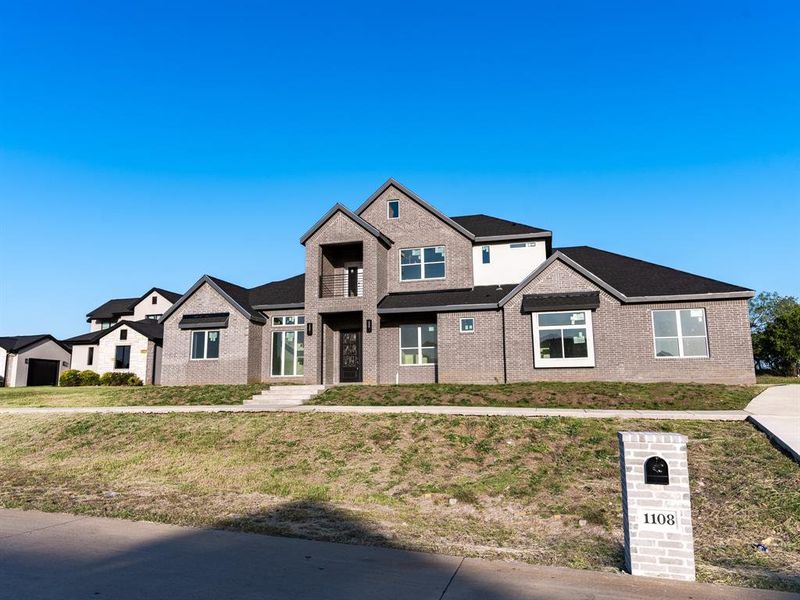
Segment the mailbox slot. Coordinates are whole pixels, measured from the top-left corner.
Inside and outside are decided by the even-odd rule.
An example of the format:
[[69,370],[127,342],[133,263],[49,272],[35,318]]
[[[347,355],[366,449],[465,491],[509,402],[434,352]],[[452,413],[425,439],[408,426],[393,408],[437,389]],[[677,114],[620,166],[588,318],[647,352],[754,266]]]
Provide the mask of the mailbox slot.
[[669,469],[666,461],[662,457],[654,456],[647,459],[644,466],[645,478],[645,484],[662,485],[669,485]]

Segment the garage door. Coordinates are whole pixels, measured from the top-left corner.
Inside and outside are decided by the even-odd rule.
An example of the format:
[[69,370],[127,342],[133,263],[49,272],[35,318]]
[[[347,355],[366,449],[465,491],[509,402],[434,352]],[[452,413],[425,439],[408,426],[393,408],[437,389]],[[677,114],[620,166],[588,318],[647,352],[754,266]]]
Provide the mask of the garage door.
[[59,361],[54,360],[36,359],[29,359],[28,369],[27,386],[36,386],[57,385],[58,381]]

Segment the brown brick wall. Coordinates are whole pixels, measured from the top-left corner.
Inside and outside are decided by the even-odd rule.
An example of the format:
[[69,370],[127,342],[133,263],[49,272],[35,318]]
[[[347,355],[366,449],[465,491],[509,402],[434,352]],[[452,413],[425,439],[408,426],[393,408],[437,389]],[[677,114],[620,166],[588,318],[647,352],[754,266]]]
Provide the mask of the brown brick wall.
[[[262,327],[252,323],[206,283],[203,285],[172,314],[164,321],[164,341],[161,380],[162,385],[227,384],[241,384],[253,381],[256,376],[254,362],[250,360],[250,335],[259,336],[255,329]],[[220,358],[211,360],[191,360],[191,331],[179,329],[178,324],[184,314],[212,313],[215,312],[230,312],[228,328],[220,330]]]
[[[360,216],[376,227],[395,243],[388,251],[386,269],[387,289],[389,293],[398,292],[473,287],[472,246],[471,241],[391,185],[387,190],[370,205]],[[399,255],[401,248],[435,246],[445,246],[445,279],[400,282]],[[391,220],[387,218],[387,199],[398,199],[400,203],[400,218]]]
[[[502,311],[478,311],[469,312],[439,313],[437,321],[438,355],[438,375],[440,383],[504,383],[503,362]],[[460,333],[460,318],[471,317],[475,319],[475,329],[473,333]]]
[[[507,369],[509,381],[552,380],[591,380],[664,381],[749,384],[755,381],[747,311],[747,301],[743,299],[697,302],[639,304],[622,305],[613,297],[601,290],[599,307],[592,315],[594,334],[595,368],[534,368],[531,316],[520,312],[523,295],[527,293],[549,293],[600,290],[597,286],[564,264],[556,261],[506,305]],[[676,309],[681,308],[704,308],[706,312],[709,358],[660,359],[655,357],[651,313],[653,309]]]

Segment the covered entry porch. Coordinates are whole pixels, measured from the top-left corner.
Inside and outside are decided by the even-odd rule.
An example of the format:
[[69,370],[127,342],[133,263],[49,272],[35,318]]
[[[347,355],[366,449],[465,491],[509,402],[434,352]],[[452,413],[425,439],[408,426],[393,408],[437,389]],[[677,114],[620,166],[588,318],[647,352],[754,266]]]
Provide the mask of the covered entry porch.
[[320,315],[322,324],[321,349],[322,384],[359,383],[365,381],[364,348],[364,320],[362,311],[350,311],[352,312],[330,313]]

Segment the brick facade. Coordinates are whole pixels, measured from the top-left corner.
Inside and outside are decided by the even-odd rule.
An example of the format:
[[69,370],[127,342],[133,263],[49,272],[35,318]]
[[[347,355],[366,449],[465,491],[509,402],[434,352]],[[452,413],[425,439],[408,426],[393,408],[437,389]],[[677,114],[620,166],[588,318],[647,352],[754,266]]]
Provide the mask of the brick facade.
[[[568,381],[615,380],[651,382],[660,381],[747,384],[755,383],[746,299],[642,304],[623,304],[565,264],[556,260],[504,306],[505,312],[508,378],[510,382],[544,380]],[[534,368],[532,316],[521,312],[522,295],[534,293],[551,293],[600,290],[600,306],[592,315],[594,334],[595,368]],[[651,314],[654,309],[677,309],[682,308],[705,308],[709,350],[709,358],[656,358]]]
[[[162,359],[161,384],[166,385],[185,385],[214,383],[223,384],[240,384],[261,381],[261,359],[254,354],[261,348],[261,325],[252,323],[206,282],[200,287],[164,321],[164,349]],[[191,330],[182,330],[177,326],[185,314],[229,312],[228,327],[220,330],[220,355],[218,359],[202,360],[191,360]]]
[[[369,384],[451,382],[495,383],[546,380],[563,381],[603,380],[709,382],[749,384],[755,382],[746,298],[673,303],[625,304],[558,258],[550,264],[501,308],[432,314],[408,313],[403,317],[378,315],[378,305],[387,293],[464,289],[473,288],[473,255],[473,240],[391,184],[359,215],[393,242],[389,244],[372,233],[349,211],[340,206],[304,240],[306,246],[304,308],[265,312],[266,326],[246,317],[206,283],[200,287],[164,321],[164,345],[161,380],[163,384],[268,382],[277,383],[339,384],[340,332],[346,328],[362,331],[362,381]],[[521,310],[524,294],[583,292],[599,291],[600,305],[592,314],[595,367],[535,368],[532,317]],[[652,310],[664,308],[701,308],[705,310],[709,349],[708,358],[656,358],[654,351]],[[272,377],[272,316],[302,313],[313,331],[304,341],[305,370],[302,376]],[[190,361],[190,333],[177,327],[183,314],[230,312],[229,328],[222,330],[219,360]],[[401,366],[398,323],[437,323],[438,365]],[[445,246],[446,276],[441,280],[400,282],[400,250],[407,247]],[[363,270],[362,296],[321,297],[320,276],[345,275],[349,266],[360,265]],[[459,332],[459,318],[475,318],[474,333]],[[400,218],[388,219],[387,200],[399,200]],[[367,322],[372,322],[372,332],[367,332]]]
[[[469,239],[400,191],[396,188],[390,187],[367,207],[360,216],[373,225],[394,242],[388,252],[387,259],[386,284],[388,293],[457,288],[470,288],[473,284],[472,244]],[[400,250],[406,247],[445,246],[445,278],[439,280],[400,281]],[[390,199],[399,201],[400,218],[396,219],[387,219],[387,203]]]

